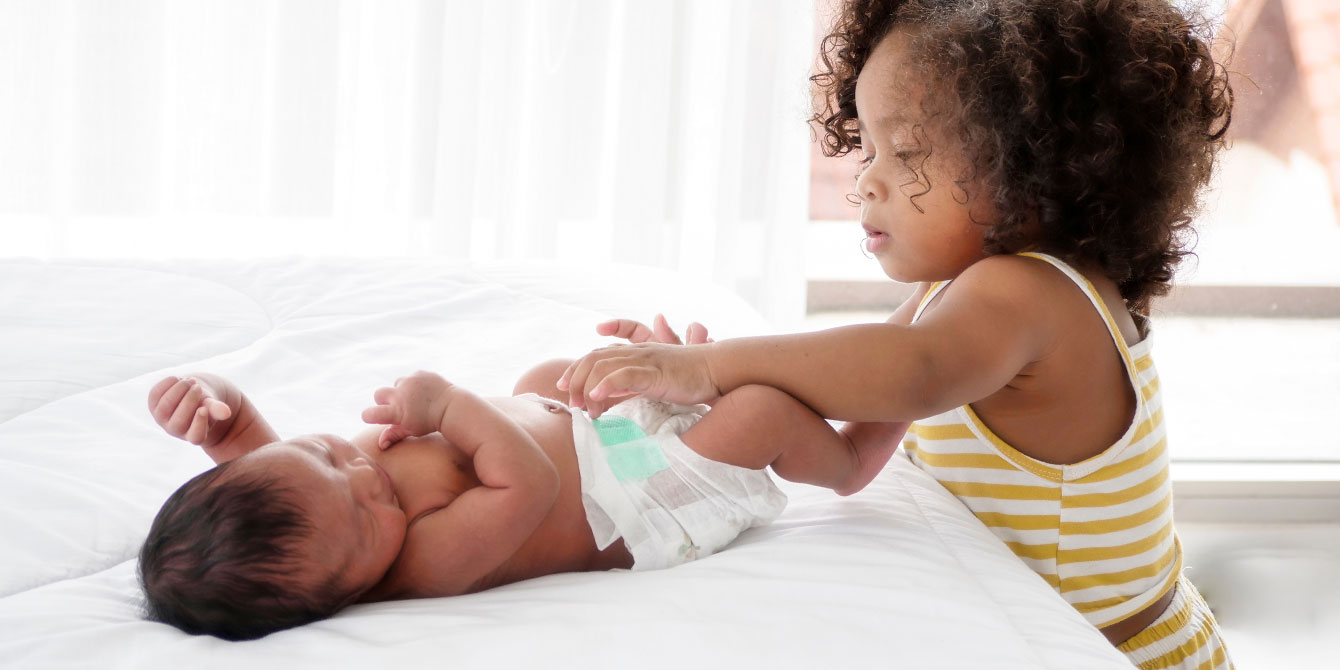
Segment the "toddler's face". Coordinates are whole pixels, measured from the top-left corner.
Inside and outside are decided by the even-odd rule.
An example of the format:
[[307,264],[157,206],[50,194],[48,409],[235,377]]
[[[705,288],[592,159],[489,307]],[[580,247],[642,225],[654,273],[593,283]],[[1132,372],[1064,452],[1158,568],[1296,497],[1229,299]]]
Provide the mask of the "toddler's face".
[[326,435],[310,435],[265,446],[247,456],[247,469],[258,468],[277,476],[296,492],[316,531],[307,548],[311,560],[322,564],[324,575],[339,574],[343,586],[361,593],[381,580],[399,553],[405,539],[407,520],[396,496],[392,481],[384,470],[364,453],[342,438]]
[[[857,195],[861,198],[863,226],[867,235],[864,248],[878,259],[885,274],[896,280],[909,283],[950,279],[983,256],[984,226],[974,223],[969,209],[975,203],[977,220],[990,220],[994,212],[981,196],[968,200],[954,180],[965,177],[967,162],[960,147],[921,119],[921,92],[927,84],[916,81],[907,63],[907,36],[897,28],[874,48],[859,75],[855,96],[865,168],[857,181]],[[971,182],[962,185],[975,191]],[[927,177],[932,188],[926,189]]]

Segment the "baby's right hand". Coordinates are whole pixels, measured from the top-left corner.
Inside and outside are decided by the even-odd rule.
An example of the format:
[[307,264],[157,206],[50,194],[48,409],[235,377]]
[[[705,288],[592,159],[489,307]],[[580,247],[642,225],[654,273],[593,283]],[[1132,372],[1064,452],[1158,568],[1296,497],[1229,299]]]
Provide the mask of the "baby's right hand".
[[207,449],[217,443],[221,437],[227,433],[233,419],[233,413],[230,407],[220,399],[222,392],[200,377],[190,376],[182,378],[168,376],[156,384],[149,392],[148,401],[150,411],[158,424],[170,435]]
[[385,449],[408,436],[421,436],[440,431],[450,400],[451,383],[435,373],[419,371],[409,376],[398,379],[393,388],[381,387],[373,394],[376,405],[362,411],[362,419],[368,424],[387,424],[379,439],[379,448]]

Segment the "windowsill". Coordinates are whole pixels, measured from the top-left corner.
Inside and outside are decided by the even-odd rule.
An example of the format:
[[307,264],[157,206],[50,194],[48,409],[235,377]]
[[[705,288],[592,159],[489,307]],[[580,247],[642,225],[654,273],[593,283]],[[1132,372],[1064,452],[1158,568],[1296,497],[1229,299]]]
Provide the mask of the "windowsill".
[[[1179,520],[1198,522],[1340,522],[1340,437],[1328,427],[1340,394],[1340,265],[1331,264],[1337,274],[1333,286],[1308,285],[1303,280],[1291,288],[1271,287],[1268,282],[1252,286],[1213,286],[1191,280],[1186,290],[1155,307],[1153,335],[1155,356],[1160,372],[1174,461],[1172,473]],[[852,222],[814,222],[808,235],[809,314],[803,326],[808,330],[884,320],[912,289],[887,280],[876,263],[859,256],[860,229]]]
[[[1194,249],[1196,255],[1188,258],[1179,271],[1178,285],[1188,287],[1213,286],[1253,286],[1340,287],[1340,225],[1332,216],[1330,221],[1320,221],[1302,231],[1290,231],[1290,235],[1278,233],[1263,237],[1258,230],[1226,226],[1199,233]],[[863,257],[860,245],[864,235],[857,221],[811,221],[806,226],[806,277],[812,281],[843,282],[879,281],[889,283],[876,262]]]
[[1171,469],[1174,491],[1175,514],[1179,522],[1234,524],[1272,523],[1340,523],[1340,462],[1214,462],[1174,460]]

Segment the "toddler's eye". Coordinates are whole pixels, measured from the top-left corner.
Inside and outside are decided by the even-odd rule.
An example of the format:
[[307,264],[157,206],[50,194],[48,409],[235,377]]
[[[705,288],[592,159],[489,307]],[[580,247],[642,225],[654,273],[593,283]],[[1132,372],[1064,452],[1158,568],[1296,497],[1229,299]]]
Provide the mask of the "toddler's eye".
[[919,142],[904,142],[896,144],[893,148],[893,156],[900,161],[906,162],[921,154],[921,146]]

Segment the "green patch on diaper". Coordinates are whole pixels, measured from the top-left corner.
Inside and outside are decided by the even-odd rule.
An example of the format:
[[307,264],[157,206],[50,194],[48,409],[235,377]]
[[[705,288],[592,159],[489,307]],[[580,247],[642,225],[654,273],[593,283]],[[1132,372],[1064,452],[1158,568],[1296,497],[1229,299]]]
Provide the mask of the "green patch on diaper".
[[625,417],[614,415],[607,415],[591,420],[602,444],[610,446],[645,438],[646,434],[636,423]]
[[609,415],[591,420],[605,449],[607,462],[617,479],[621,481],[639,479],[645,479],[658,472],[667,469],[669,465],[658,443],[652,439],[648,439],[644,431],[634,422],[624,417]]
[[669,463],[656,440],[644,438],[605,447],[607,461],[616,477],[619,481],[645,479],[669,467]]

